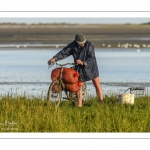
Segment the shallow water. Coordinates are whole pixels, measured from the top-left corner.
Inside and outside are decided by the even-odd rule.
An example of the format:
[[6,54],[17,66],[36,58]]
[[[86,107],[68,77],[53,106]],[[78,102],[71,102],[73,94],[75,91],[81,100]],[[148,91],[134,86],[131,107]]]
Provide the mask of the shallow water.
[[[15,94],[22,94],[26,93],[28,95],[32,96],[36,96],[41,95],[46,96],[47,91],[51,81],[50,76],[51,71],[57,66],[52,66],[49,70],[48,68],[47,61],[61,49],[29,49],[19,48],[18,50],[12,49],[2,49],[1,47],[0,52],[0,94],[3,95],[8,94],[8,92]],[[140,52],[137,52],[135,48],[133,49],[96,49],[95,52],[99,69],[100,78],[102,85],[104,94],[107,93],[114,93],[112,92],[120,93],[129,87],[138,86],[150,87],[150,76],[149,78],[150,71],[149,66],[150,68],[150,51],[147,49],[140,49]],[[91,82],[87,82],[87,86],[89,95],[94,95],[95,91],[93,86]],[[72,55],[66,59],[58,62],[60,63],[73,62]]]

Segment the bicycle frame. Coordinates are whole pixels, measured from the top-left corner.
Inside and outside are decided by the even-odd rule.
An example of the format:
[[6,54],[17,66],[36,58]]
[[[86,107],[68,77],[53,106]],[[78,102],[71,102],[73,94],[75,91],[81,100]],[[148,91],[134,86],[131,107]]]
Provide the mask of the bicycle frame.
[[[70,63],[63,64],[59,64],[56,62],[54,63],[52,63],[57,65],[60,66],[60,73],[58,79],[53,81],[52,82],[50,85],[48,92],[48,99],[47,99],[49,102],[49,97],[51,97],[51,98],[54,97],[55,99],[55,96],[57,100],[55,101],[58,101],[57,107],[59,106],[62,96],[62,92],[60,95],[60,92],[56,91],[58,92],[54,91],[56,92],[52,92],[52,88],[56,83],[56,85],[61,92],[64,91],[66,96],[67,97],[63,97],[63,99],[67,99],[72,101],[72,102],[74,106],[75,101],[77,98],[77,97],[76,93],[68,91],[67,89],[66,91],[65,85],[62,78],[63,67],[67,65],[74,65],[74,66],[78,64]],[[83,93],[84,97],[84,101],[85,103],[86,91],[86,84],[85,82],[83,87],[85,88],[83,89],[84,95]],[[51,96],[52,93],[52,97]]]

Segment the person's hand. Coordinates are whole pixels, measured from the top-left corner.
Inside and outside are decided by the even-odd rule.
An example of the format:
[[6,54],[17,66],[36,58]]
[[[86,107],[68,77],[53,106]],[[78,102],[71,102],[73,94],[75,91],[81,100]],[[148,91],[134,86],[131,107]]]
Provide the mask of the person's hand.
[[49,64],[53,63],[57,60],[54,58],[53,58],[49,60],[48,63]]
[[80,60],[76,60],[76,63],[80,65],[84,65],[84,63]]

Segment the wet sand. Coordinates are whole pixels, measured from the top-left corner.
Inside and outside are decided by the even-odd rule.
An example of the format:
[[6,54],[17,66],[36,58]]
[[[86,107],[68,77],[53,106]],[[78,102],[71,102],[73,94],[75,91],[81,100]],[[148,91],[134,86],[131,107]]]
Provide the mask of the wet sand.
[[[86,39],[90,41],[94,44],[95,48],[99,48],[103,47],[104,48],[111,47],[116,48],[116,47],[127,44],[127,43],[132,45],[131,48],[134,44],[138,44],[142,48],[144,44],[147,47],[150,43],[150,25],[96,25],[88,25],[64,24],[41,24],[37,25],[15,24],[1,24],[0,27],[0,44],[20,44],[18,43],[25,44],[67,44],[73,41],[76,33],[82,33],[85,35]],[[46,47],[50,49],[50,46]]]

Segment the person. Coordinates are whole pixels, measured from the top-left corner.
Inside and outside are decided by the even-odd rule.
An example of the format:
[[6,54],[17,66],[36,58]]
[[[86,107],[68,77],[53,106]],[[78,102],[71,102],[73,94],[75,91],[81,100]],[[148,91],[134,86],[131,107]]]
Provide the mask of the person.
[[[69,44],[60,51],[48,61],[48,64],[55,63],[53,62],[58,61],[64,59],[69,56],[72,55],[74,59],[74,63],[78,64],[75,68],[77,71],[77,68],[80,75],[80,81],[84,82],[92,80],[93,84],[95,87],[97,95],[99,99],[99,103],[102,104],[103,104],[103,95],[102,88],[100,83],[98,66],[97,63],[95,55],[95,51],[94,46],[91,42],[86,40],[85,36],[81,33],[79,33],[75,35],[75,39]],[[82,92],[80,89],[77,93],[78,102],[78,106],[81,107],[82,107]]]

